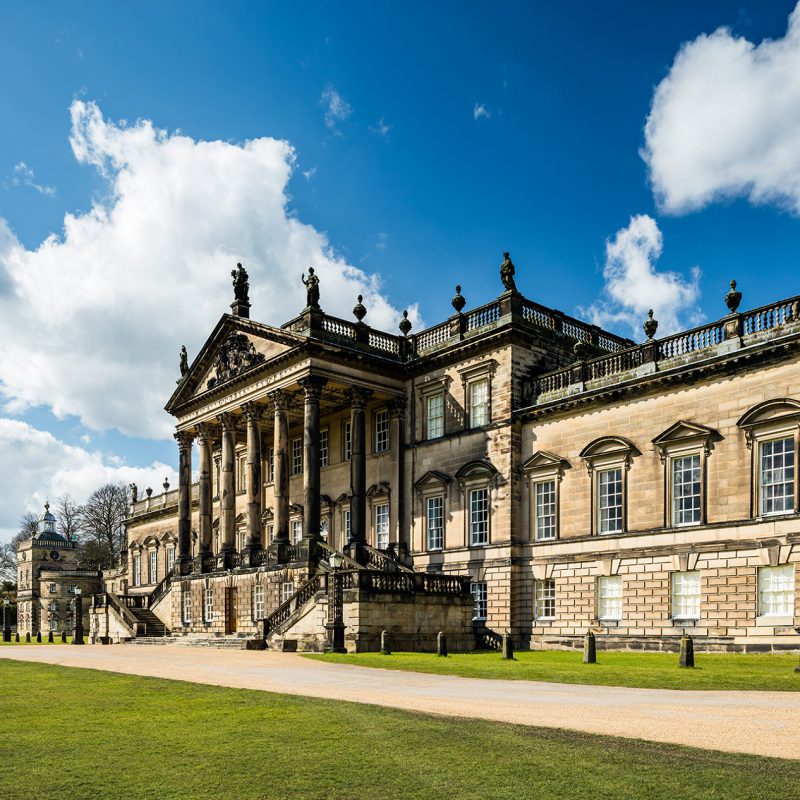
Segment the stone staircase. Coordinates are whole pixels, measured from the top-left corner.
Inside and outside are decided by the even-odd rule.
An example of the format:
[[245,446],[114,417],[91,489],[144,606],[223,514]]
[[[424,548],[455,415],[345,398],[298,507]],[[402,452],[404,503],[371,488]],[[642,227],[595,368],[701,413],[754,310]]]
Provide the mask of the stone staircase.
[[136,619],[136,630],[137,638],[143,637],[150,639],[167,637],[168,632],[166,627],[162,621],[151,611],[145,608],[129,607],[129,610]]
[[127,642],[126,645],[173,645],[187,647],[202,647],[218,649],[230,649],[241,650],[248,649],[249,639],[237,636],[213,636],[209,637],[177,636],[166,635],[168,636],[139,636]]

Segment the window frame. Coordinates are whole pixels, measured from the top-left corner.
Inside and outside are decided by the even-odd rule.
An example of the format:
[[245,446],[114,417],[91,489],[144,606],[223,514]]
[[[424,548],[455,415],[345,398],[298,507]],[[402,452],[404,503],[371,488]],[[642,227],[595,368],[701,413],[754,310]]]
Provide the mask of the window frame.
[[158,572],[158,553],[156,548],[150,548],[148,551],[148,584],[152,585],[158,582],[157,576]]
[[[424,513],[425,527],[425,549],[429,552],[440,552],[444,550],[445,530],[445,499],[443,493],[428,494],[423,499],[425,514]],[[431,501],[438,501],[439,507],[438,546],[432,544],[431,525]]]
[[373,453],[378,455],[390,452],[390,420],[389,409],[386,407],[376,408],[372,413],[373,423],[372,427],[373,445]]
[[[374,504],[372,512],[373,534],[374,545],[376,549],[385,550],[389,548],[390,532],[390,506],[388,499],[384,502],[378,502]],[[382,533],[379,529],[379,520],[378,518],[379,512],[385,516],[385,547],[381,547],[379,537]]]
[[[595,473],[595,527],[598,535],[607,536],[619,535],[625,531],[625,511],[624,470],[621,464],[611,464],[606,466],[598,467]],[[603,508],[602,501],[603,489],[611,484],[608,482],[604,483],[603,477],[611,473],[619,473],[619,478],[617,482],[616,478],[613,483],[619,485],[619,491],[608,492],[608,497],[619,495],[619,505],[607,505]],[[603,531],[603,511],[619,509],[619,515],[614,514],[614,519],[619,519],[619,527]]]
[[[473,430],[483,428],[491,424],[492,419],[491,414],[491,381],[489,375],[483,375],[467,381],[467,407],[468,429]],[[476,404],[473,394],[475,389],[485,383],[485,400],[479,405]],[[477,408],[484,408],[485,414],[485,418],[481,421],[475,419]]]
[[[475,581],[471,580],[470,585],[470,593],[473,598],[473,614],[472,618],[473,622],[485,622],[488,617],[488,585],[485,580],[479,581]],[[476,598],[476,588],[480,590],[480,596]],[[480,610],[482,606],[483,614],[481,615]]]
[[[756,579],[757,623],[777,625],[793,625],[795,616],[797,585],[797,577],[794,563],[777,564],[758,566]],[[787,572],[790,577],[790,588],[782,590],[772,590],[772,594],[776,595],[780,592],[789,592],[789,599],[786,609],[778,610],[765,610],[764,603],[764,596],[765,592],[762,586],[763,578],[769,573],[778,571]]]
[[[779,432],[773,435],[757,436],[754,452],[756,488],[756,506],[759,517],[773,517],[796,513],[797,505],[797,437],[794,433],[786,432]],[[787,451],[792,454],[792,476],[791,483],[792,487],[791,494],[782,495],[781,499],[786,500],[787,498],[791,500],[792,508],[768,511],[764,509],[765,499],[765,491],[766,486],[786,485],[787,481],[771,483],[767,485],[763,482],[764,472],[762,464],[764,459],[764,447],[779,442],[788,442],[792,443],[791,449],[782,453],[785,457]],[[780,470],[786,470],[784,465]]]
[[[445,398],[445,392],[443,389],[426,394],[424,398],[424,414],[425,440],[432,440],[441,438],[445,435],[446,429]],[[431,420],[434,419],[431,414],[431,401],[441,401],[441,415],[435,418],[440,421],[440,429],[438,433],[431,432]]]
[[[474,486],[467,489],[467,510],[466,508],[469,547],[481,547],[490,544],[491,495],[489,485]],[[475,541],[473,497],[479,492],[483,492],[485,496],[485,513],[483,541]]]
[[291,476],[303,475],[303,437],[292,437],[291,444]]
[[213,623],[215,614],[214,609],[214,591],[213,586],[207,585],[204,587],[203,602],[203,622],[207,624]]
[[254,584],[252,593],[251,612],[251,618],[253,622],[257,622],[265,616],[265,588],[263,584]]
[[187,625],[191,624],[191,583],[187,581],[183,583],[181,593],[181,619],[183,624]]
[[319,450],[320,468],[324,468],[329,466],[330,446],[329,428],[325,427],[320,430],[319,443]]
[[349,462],[352,456],[352,422],[350,418],[342,419],[342,461]]
[[[597,577],[596,584],[596,598],[597,616],[598,620],[601,624],[608,623],[613,623],[618,625],[623,619],[624,598],[624,587],[621,575],[604,575]],[[604,602],[609,600],[618,601],[619,611],[619,616],[608,616],[601,613]],[[612,595],[605,591],[609,585],[619,585],[619,591],[618,595]]]
[[[559,525],[558,480],[556,476],[546,476],[531,480],[532,498],[532,530],[534,542],[545,542],[556,541],[559,537]],[[552,535],[540,535],[539,524],[540,517],[538,509],[539,499],[539,488],[546,484],[552,484],[552,514],[546,516],[552,517]]]
[[[534,579],[534,620],[538,622],[541,621],[551,621],[556,619],[556,585],[555,578],[551,578]],[[552,614],[540,614],[540,602],[552,603]],[[549,590],[548,596],[540,596],[540,589]]]
[[293,578],[291,579],[286,579],[281,581],[280,592],[280,605],[288,601],[295,592],[295,582]]
[[[696,623],[700,621],[702,612],[702,579],[700,570],[690,570],[675,570],[670,573],[670,616],[674,623]],[[696,603],[697,607],[696,613],[679,613],[678,607],[681,603],[686,604],[686,598],[678,602],[679,595],[676,589],[676,583],[684,578],[690,576],[697,581]],[[694,602],[694,592],[688,598]]]
[[[585,462],[591,481],[590,526],[591,535],[614,536],[625,535],[628,531],[628,476],[634,457],[639,455],[639,451],[633,443],[623,437],[615,436],[605,436],[593,441],[581,451],[580,456]],[[621,518],[619,530],[600,532],[600,474],[618,468],[621,472]]]

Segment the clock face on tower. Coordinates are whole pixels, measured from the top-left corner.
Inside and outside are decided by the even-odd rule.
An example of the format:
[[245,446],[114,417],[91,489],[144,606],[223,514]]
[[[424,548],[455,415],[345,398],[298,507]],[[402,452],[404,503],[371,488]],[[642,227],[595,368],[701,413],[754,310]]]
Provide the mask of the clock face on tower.
[[60,556],[59,552],[54,550],[55,551],[51,551],[50,556],[51,560],[57,560],[61,557]]

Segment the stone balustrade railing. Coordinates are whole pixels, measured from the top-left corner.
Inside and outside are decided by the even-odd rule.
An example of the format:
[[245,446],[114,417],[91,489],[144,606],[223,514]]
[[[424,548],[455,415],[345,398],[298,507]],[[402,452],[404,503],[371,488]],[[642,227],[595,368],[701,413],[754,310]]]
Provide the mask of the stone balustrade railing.
[[719,345],[731,341],[746,345],[756,343],[761,336],[779,333],[785,325],[800,321],[800,295],[743,313],[734,313],[714,322],[659,339],[654,339],[629,348],[587,360],[579,360],[569,366],[536,377],[531,384],[531,397],[534,404],[551,401],[570,394],[606,385],[611,382],[633,376],[638,368],[663,362],[662,369],[687,359],[710,357],[716,353]]

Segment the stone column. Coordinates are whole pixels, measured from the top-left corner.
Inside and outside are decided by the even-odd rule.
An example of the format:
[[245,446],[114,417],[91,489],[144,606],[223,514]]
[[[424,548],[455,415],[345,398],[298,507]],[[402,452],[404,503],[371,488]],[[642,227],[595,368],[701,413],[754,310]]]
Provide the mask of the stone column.
[[405,538],[406,534],[405,482],[404,463],[405,427],[406,397],[396,399],[390,406],[390,458],[391,468],[390,519],[390,541],[397,545],[398,556],[402,557],[407,549]]
[[327,380],[316,376],[309,376],[298,381],[305,392],[304,418],[304,499],[303,536],[305,540],[320,539],[320,454],[319,449],[320,427],[319,403],[322,389]]
[[262,538],[261,534],[262,524],[261,518],[262,512],[262,477],[261,470],[262,462],[260,420],[262,416],[262,407],[252,402],[244,406],[247,422],[247,530],[248,534],[247,543],[251,556],[262,549]]
[[351,505],[351,529],[348,545],[355,548],[366,543],[366,450],[365,407],[372,394],[370,390],[355,388],[351,390]]
[[191,571],[191,449],[194,436],[186,430],[174,434],[179,446],[179,488],[178,511],[178,562],[180,574],[186,574]]
[[274,408],[274,534],[276,543],[289,544],[289,431],[287,411],[288,398],[285,392],[281,390],[274,390],[269,396]]
[[220,481],[220,508],[221,554],[226,558],[236,550],[235,539],[235,438],[236,422],[234,417],[229,413],[222,413],[219,418],[222,428],[221,476]]
[[198,429],[199,467],[199,555],[201,559],[211,554],[212,550],[212,478],[211,471],[212,467],[211,438],[213,429],[207,424],[199,424]]

